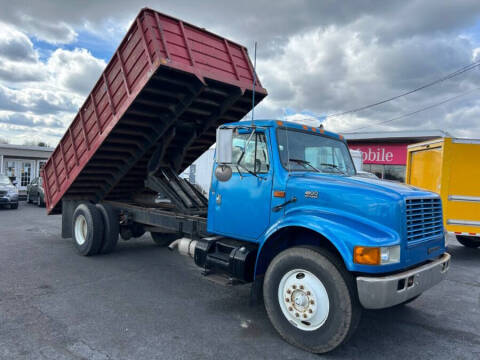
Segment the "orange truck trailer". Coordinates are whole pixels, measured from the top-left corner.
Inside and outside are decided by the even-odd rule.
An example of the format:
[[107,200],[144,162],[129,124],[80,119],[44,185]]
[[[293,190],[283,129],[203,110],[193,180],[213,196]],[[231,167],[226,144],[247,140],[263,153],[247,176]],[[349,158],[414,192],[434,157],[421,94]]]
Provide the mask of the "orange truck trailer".
[[414,186],[430,190],[441,195],[443,207],[443,218],[446,231],[453,233],[461,244],[467,247],[475,248],[480,246],[480,140],[451,138],[443,138],[436,140],[410,145],[408,149],[406,182]]

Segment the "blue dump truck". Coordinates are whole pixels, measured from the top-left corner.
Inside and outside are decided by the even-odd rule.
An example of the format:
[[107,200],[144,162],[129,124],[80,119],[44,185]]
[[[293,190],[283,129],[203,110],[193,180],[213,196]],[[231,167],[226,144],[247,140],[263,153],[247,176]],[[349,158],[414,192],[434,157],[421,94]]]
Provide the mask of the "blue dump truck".
[[[341,136],[319,128],[272,120],[239,121],[260,101],[268,94],[258,81],[252,86],[255,75],[245,48],[211,33],[149,9],[143,9],[46,165],[42,174],[48,214],[62,213],[62,237],[72,238],[78,252],[86,256],[106,254],[114,250],[120,235],[125,240],[149,233],[155,243],[191,257],[205,275],[219,273],[239,284],[251,283],[251,300],[263,300],[272,325],[287,342],[313,353],[324,353],[335,349],[353,334],[360,320],[362,309],[381,309],[410,302],[446,277],[451,256],[446,252],[441,199],[437,194],[400,184],[357,176],[346,142]],[[216,154],[208,197],[178,175],[216,141]]]

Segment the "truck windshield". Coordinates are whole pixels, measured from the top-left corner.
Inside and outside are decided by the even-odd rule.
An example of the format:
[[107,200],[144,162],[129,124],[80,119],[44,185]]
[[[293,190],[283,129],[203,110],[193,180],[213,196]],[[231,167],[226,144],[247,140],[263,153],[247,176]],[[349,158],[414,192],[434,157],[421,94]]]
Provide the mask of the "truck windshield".
[[303,132],[299,130],[278,128],[277,133],[280,159],[284,168],[290,171],[309,171],[344,175],[351,176],[355,174],[355,169],[348,149],[345,143],[319,134]]

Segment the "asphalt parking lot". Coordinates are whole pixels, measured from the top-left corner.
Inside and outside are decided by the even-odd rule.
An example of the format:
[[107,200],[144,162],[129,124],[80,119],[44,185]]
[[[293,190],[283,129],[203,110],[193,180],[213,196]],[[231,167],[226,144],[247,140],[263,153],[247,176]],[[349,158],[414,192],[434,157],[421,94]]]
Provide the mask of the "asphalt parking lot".
[[88,258],[77,255],[70,241],[60,238],[60,216],[46,216],[45,210],[22,202],[18,210],[0,209],[0,359],[264,359],[424,359],[480,359],[480,250],[465,249],[453,239],[449,239],[449,251],[453,257],[449,278],[404,308],[365,312],[357,333],[349,342],[332,353],[321,356],[306,353],[283,342],[271,326],[262,306],[248,306],[249,286],[228,286],[202,276],[190,259],[155,246],[148,236],[126,242],[121,241],[115,252],[109,255]]

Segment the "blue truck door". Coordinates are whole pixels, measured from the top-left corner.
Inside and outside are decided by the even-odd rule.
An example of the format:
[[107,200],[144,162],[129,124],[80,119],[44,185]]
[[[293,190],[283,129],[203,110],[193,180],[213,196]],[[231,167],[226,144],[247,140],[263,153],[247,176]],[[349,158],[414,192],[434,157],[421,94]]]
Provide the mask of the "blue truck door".
[[[273,172],[271,168],[267,142],[265,132],[257,132],[250,138],[251,132],[240,133],[233,136],[233,159],[235,164],[241,158],[238,166],[232,166],[233,173],[230,181],[222,182],[215,180],[214,193],[210,193],[210,201],[209,208],[215,210],[209,211],[209,223],[211,220],[213,227],[213,232],[240,239],[256,240],[266,229],[270,223],[272,183]],[[257,176],[248,173],[247,169],[257,174]],[[213,214],[214,219],[210,218]]]

